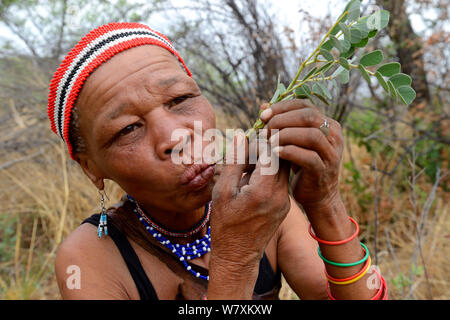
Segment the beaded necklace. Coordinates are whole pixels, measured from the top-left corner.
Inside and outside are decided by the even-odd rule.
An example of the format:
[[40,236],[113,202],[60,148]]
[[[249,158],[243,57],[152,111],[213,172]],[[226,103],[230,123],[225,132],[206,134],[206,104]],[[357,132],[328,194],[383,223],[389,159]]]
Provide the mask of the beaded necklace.
[[159,225],[154,221],[149,218],[143,211],[139,205],[132,197],[128,195],[128,199],[135,204],[137,210],[145,221],[153,228],[157,230],[161,234],[172,237],[178,237],[187,238],[201,231],[205,226],[208,222],[210,218],[211,207],[210,203],[207,204],[204,215],[202,219],[198,224],[191,228],[187,230],[178,232],[176,231],[170,230]]
[[[135,209],[132,210],[137,216],[138,220],[144,225],[146,229],[157,241],[168,249],[177,256],[180,262],[185,266],[186,270],[193,274],[195,276],[209,281],[209,276],[203,275],[193,270],[191,265],[189,265],[188,261],[202,256],[208,252],[210,252],[211,237],[210,236],[210,227],[208,227],[207,233],[203,238],[195,240],[194,242],[184,245],[173,243],[161,234],[161,229],[168,233],[170,232],[161,227],[156,228],[148,221],[152,221],[147,217],[134,199],[128,195],[128,199],[135,205]],[[211,212],[211,201],[206,206],[207,218],[209,221],[210,210]],[[206,223],[201,222],[200,225],[205,225]]]

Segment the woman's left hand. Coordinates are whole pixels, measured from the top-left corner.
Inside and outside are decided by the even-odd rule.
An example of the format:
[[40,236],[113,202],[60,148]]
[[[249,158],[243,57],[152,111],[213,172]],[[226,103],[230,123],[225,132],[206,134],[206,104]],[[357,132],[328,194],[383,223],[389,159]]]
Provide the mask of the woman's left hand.
[[[279,150],[273,149],[278,153],[280,158],[290,161],[296,174],[292,182],[292,190],[294,199],[300,203],[307,212],[311,209],[327,207],[334,201],[339,198],[339,170],[344,146],[341,126],[337,121],[323,115],[316,107],[303,100],[289,100],[276,103],[261,114],[261,120],[266,123],[266,128],[271,139],[272,146],[276,147],[277,135]],[[325,117],[329,124],[329,136],[325,135],[319,128],[324,122]],[[278,129],[279,133],[273,134],[272,129]]]

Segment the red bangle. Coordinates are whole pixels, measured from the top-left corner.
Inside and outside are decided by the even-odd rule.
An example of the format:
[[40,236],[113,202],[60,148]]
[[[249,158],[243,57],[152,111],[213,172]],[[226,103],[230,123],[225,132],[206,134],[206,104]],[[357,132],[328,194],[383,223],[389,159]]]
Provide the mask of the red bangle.
[[[384,294],[383,297],[381,300],[387,300],[388,295],[388,291],[385,280],[374,268],[374,271],[378,276],[381,282],[381,284],[380,288],[376,294],[376,295],[371,298],[370,300],[380,300],[381,293],[382,294],[384,290]],[[329,282],[327,282],[327,291],[328,297],[332,300],[338,300],[332,296],[330,288]]]
[[205,293],[202,298],[202,300],[208,300],[207,297],[206,293]]
[[318,242],[322,244],[329,245],[339,245],[347,243],[355,238],[356,238],[359,233],[359,226],[355,220],[353,218],[349,217],[350,221],[355,225],[355,231],[353,235],[346,239],[338,241],[330,241],[319,239],[312,231],[312,227],[310,223],[309,228],[308,230],[311,237],[313,238]]
[[377,273],[379,275],[382,282],[382,288],[384,288],[384,294],[382,300],[388,300],[388,290],[385,280],[382,275],[381,275]]
[[384,279],[381,274],[376,271],[376,269],[374,269],[374,271],[377,275],[381,282],[381,284],[380,288],[377,292],[375,296],[370,299],[371,300],[380,300],[380,296],[381,296],[384,290],[385,294],[382,299],[382,300],[386,300],[387,296],[387,288],[386,283]]

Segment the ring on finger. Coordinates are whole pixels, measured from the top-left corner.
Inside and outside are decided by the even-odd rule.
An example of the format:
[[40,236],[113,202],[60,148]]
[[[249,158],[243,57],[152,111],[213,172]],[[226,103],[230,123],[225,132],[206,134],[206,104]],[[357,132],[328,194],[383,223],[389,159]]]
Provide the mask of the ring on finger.
[[319,128],[319,129],[325,136],[329,136],[330,131],[330,127],[329,123],[326,118],[323,118],[324,122],[323,123]]

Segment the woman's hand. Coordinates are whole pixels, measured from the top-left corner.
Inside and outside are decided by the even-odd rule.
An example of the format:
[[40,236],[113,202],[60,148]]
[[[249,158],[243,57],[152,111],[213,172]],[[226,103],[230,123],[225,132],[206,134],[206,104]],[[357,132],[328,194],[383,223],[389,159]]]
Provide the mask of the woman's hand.
[[[236,164],[235,159],[227,155],[225,164],[219,168],[220,175],[215,185],[212,193],[211,236],[210,280],[208,288],[208,299],[212,298],[243,299],[251,298],[258,273],[259,262],[268,243],[289,211],[290,207],[290,201],[288,191],[290,163],[281,160],[279,169],[275,175],[265,175],[262,170],[265,166],[258,162],[252,172],[248,172],[243,176],[244,172],[250,167],[246,164]],[[240,135],[240,139],[235,139],[235,145],[245,143],[246,154],[248,154],[248,142],[244,135]]]
[[[275,104],[261,114],[261,120],[266,123],[265,128],[272,134],[271,129],[276,129],[280,131],[271,137],[273,144],[279,139],[279,157],[289,161],[298,169],[292,183],[293,196],[304,208],[315,234],[318,238],[330,241],[337,241],[349,238],[356,231],[353,225],[349,220],[345,206],[340,196],[338,188],[339,172],[343,149],[342,129],[338,122],[325,116],[314,106],[300,100],[290,100]],[[361,260],[365,254],[357,237],[344,244],[337,246],[320,244],[321,253],[330,260],[351,262]],[[376,293],[376,289],[369,289],[367,285],[369,274],[367,274],[360,280],[347,285],[341,285],[329,284],[332,295],[338,299],[371,299]],[[325,264],[327,273],[334,278],[348,278],[362,270],[360,265],[346,268]],[[329,124],[329,133],[327,137],[319,128],[324,122],[325,117]]]
[[[214,186],[212,197],[211,230],[214,249],[219,250],[236,252],[235,256],[231,255],[227,258],[238,263],[245,262],[246,257],[253,255],[259,260],[262,256],[265,246],[279,226],[290,209],[290,203],[288,191],[289,179],[289,163],[285,161],[280,163],[279,170],[273,175],[264,174],[262,168],[269,166],[262,165],[259,161],[251,172],[244,174],[249,168],[248,164],[237,164],[236,152],[232,155],[228,154],[225,159],[226,164],[219,168],[220,175]],[[243,134],[234,139],[235,149],[240,150],[239,144],[245,146],[245,159],[248,159],[248,141]]]
[[[316,107],[302,100],[289,100],[274,104],[271,108],[264,111],[261,115],[261,120],[266,123],[265,127],[272,135],[272,128],[280,131],[270,138],[274,145],[278,139],[279,148],[277,152],[280,158],[290,161],[294,166],[294,172],[297,171],[292,183],[293,196],[303,207],[307,213],[315,209],[329,206],[340,198],[338,186],[340,163],[342,158],[343,146],[342,130],[340,124],[336,121],[323,115]],[[324,123],[325,117],[329,124],[329,135],[325,136],[318,128]]]

